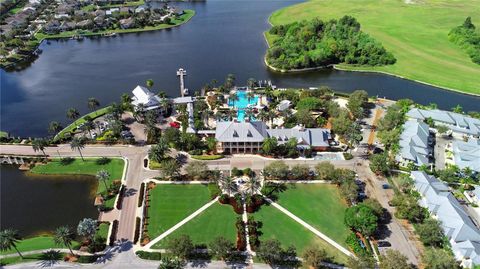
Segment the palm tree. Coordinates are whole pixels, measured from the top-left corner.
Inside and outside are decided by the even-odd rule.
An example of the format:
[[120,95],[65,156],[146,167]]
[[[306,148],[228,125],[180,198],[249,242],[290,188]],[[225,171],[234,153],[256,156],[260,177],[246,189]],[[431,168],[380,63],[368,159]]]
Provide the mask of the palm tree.
[[157,94],[160,98],[167,98],[167,95],[165,91],[161,90],[159,90]]
[[461,107],[458,103],[456,106],[452,108],[452,111],[456,113],[463,113],[463,110],[462,105]]
[[75,108],[69,108],[66,113],[67,118],[73,120],[77,119],[80,115],[79,111]]
[[256,191],[260,188],[261,183],[257,176],[253,176],[249,178],[247,184],[247,190],[251,193],[249,194],[254,195]]
[[247,84],[248,88],[252,89],[254,88],[256,84],[256,80],[254,78],[250,78],[247,80]]
[[84,149],[85,145],[85,140],[83,138],[75,137],[74,137],[70,143],[70,146],[73,152],[73,150],[78,150],[79,153],[83,161],[84,161],[83,154],[82,156],[81,150]]
[[124,106],[128,104],[129,105],[131,104],[132,100],[131,96],[129,94],[125,93],[121,95],[121,102],[123,106],[124,104]]
[[69,248],[71,254],[74,255],[72,248],[72,243],[74,236],[74,234],[71,229],[67,226],[61,226],[56,229],[54,233],[54,243],[58,245],[63,245]]
[[63,128],[60,124],[60,123],[56,121],[51,121],[49,125],[48,130],[50,133],[55,134],[62,130]]
[[233,105],[234,106],[235,106],[235,102],[239,100],[239,98],[237,94],[236,93],[232,93],[231,95],[230,93],[229,99],[232,101]]
[[271,122],[271,126],[273,126],[273,121],[276,116],[276,115],[275,111],[271,110],[270,109],[267,113],[267,117],[270,121]]
[[154,161],[159,162],[165,159],[165,155],[169,153],[170,149],[168,145],[168,144],[163,137],[160,137],[157,144],[152,146],[149,151],[148,154],[149,159],[153,160]]
[[17,248],[16,244],[19,242],[20,238],[17,231],[15,230],[10,229],[6,229],[1,231],[0,232],[0,250],[2,251],[6,251],[12,249],[10,248],[14,248],[21,258],[23,259],[23,255],[21,253]]
[[45,150],[45,148],[48,144],[48,143],[45,139],[41,138],[37,138],[32,141],[32,147],[35,152],[40,151],[42,152],[45,157],[47,157],[47,156],[44,150]]
[[91,138],[93,138],[92,135],[91,131],[95,129],[95,125],[93,121],[89,120],[85,122],[82,128],[85,131],[89,133]]
[[169,103],[170,104],[168,99],[166,97],[162,97],[161,101],[160,102],[160,106],[163,110],[165,114],[166,114],[169,107]]
[[146,83],[147,88],[151,89],[153,87],[154,83],[155,82],[151,79],[148,79],[147,78]]
[[266,111],[265,110],[261,110],[258,114],[257,116],[261,121],[266,122],[264,121],[268,120],[268,115]]
[[235,191],[236,189],[236,185],[231,176],[226,176],[221,179],[221,185],[224,191],[226,191],[228,195],[231,195],[232,191]]
[[252,91],[248,91],[247,94],[247,96],[248,102],[251,102],[249,101],[255,97],[255,93]]
[[247,107],[245,110],[245,117],[247,117],[251,122],[251,120],[254,116],[254,112],[252,108],[251,107]]
[[105,188],[106,192],[108,189],[106,182],[110,177],[110,176],[109,172],[104,169],[100,170],[99,170],[96,175],[97,180],[102,181],[103,181]]
[[135,108],[134,113],[134,117],[138,119],[136,120],[143,119],[145,116],[145,105],[142,103],[138,104]]
[[89,109],[93,111],[97,109],[96,108],[100,106],[100,105],[99,101],[95,98],[92,97],[88,99],[88,103],[87,104]]

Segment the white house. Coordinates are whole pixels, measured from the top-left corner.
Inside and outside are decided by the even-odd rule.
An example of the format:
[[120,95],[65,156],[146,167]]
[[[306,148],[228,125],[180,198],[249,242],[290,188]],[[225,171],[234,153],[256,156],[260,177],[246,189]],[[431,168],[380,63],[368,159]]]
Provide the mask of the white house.
[[146,88],[140,85],[136,86],[132,92],[134,96],[132,98],[132,104],[136,107],[140,106],[138,105],[143,105],[144,109],[147,110],[157,109],[161,107],[160,106],[161,98],[151,92]]

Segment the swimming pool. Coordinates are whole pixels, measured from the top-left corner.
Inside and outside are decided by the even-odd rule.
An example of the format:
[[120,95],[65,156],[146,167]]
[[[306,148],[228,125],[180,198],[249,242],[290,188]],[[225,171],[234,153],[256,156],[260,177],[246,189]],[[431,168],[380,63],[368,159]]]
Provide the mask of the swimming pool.
[[235,107],[237,110],[237,120],[241,122],[244,121],[245,115],[245,109],[250,105],[254,106],[257,104],[258,100],[258,96],[253,96],[255,97],[249,99],[247,96],[247,91],[243,90],[237,90],[236,93],[238,99],[234,101],[235,100],[229,99],[228,102],[228,106],[231,107]]

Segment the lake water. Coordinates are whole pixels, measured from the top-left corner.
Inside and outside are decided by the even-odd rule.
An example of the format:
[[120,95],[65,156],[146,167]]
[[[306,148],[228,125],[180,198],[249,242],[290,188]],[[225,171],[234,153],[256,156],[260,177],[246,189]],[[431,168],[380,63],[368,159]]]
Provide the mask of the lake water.
[[97,210],[93,205],[95,197],[96,188],[98,183],[94,177],[84,176],[30,176],[25,172],[19,170],[17,166],[11,165],[0,165],[0,229],[11,228],[18,230],[22,237],[26,237],[46,232],[50,232],[60,226],[67,225],[75,229],[81,219],[86,217],[97,219],[99,214]]
[[280,74],[269,71],[264,65],[263,56],[267,47],[262,33],[270,27],[267,20],[269,15],[277,9],[300,2],[295,0],[207,0],[207,2],[187,3],[178,3],[179,8],[193,8],[197,13],[191,21],[179,27],[167,30],[134,34],[120,35],[115,38],[86,39],[82,41],[69,40],[45,42],[40,46],[44,53],[28,68],[22,72],[7,73],[0,70],[1,86],[0,129],[20,136],[46,136],[48,123],[53,120],[66,122],[65,111],[70,107],[76,107],[83,113],[87,112],[87,98],[96,97],[104,105],[114,101],[118,101],[121,94],[132,90],[138,84],[143,84],[147,78],[155,81],[154,89],[163,89],[171,96],[179,96],[179,85],[175,70],[183,66],[188,72],[186,83],[192,92],[213,79],[223,82],[228,73],[236,74],[238,85],[245,85],[248,78],[271,79],[278,87],[307,87],[327,85],[338,91],[350,92],[356,89],[366,89],[370,94],[394,99],[410,98],[421,104],[437,103],[440,108],[449,109],[457,104],[461,104],[465,110],[479,110],[480,98],[454,93],[417,83],[385,75],[326,70],[300,74]]

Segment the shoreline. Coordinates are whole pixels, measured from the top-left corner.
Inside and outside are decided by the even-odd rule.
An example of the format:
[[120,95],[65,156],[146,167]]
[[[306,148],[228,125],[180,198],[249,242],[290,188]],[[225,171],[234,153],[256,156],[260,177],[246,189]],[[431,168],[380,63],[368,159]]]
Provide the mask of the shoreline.
[[[391,73],[384,71],[371,70],[359,69],[355,69],[343,68],[338,65],[340,64],[333,64],[325,66],[307,68],[299,69],[286,70],[277,68],[268,63],[267,58],[265,52],[263,59],[265,64],[270,70],[281,73],[285,74],[292,73],[303,73],[330,68],[332,68],[335,70],[349,72],[372,73],[382,74],[414,82],[437,88],[441,90],[448,91],[460,94],[469,96],[480,97],[480,93],[478,94],[468,92],[464,92],[457,89],[451,88],[430,83],[423,81],[408,78],[397,74]],[[270,44],[266,35],[267,31],[263,32],[263,36],[268,48],[270,48]],[[269,18],[268,22],[272,25]]]
[[180,23],[176,24],[168,25],[164,26],[161,24],[158,26],[150,26],[153,28],[141,28],[123,29],[107,30],[96,32],[91,32],[83,34],[72,33],[68,35],[63,36],[60,34],[54,35],[48,36],[50,35],[45,35],[41,37],[41,38],[37,40],[41,43],[46,40],[56,40],[68,38],[71,38],[78,35],[85,37],[103,36],[105,34],[113,34],[111,33],[120,34],[140,33],[143,32],[156,31],[160,30],[169,29],[180,26],[190,21],[197,13],[193,10],[189,9],[184,11],[192,12],[190,14],[186,13],[185,20]]

